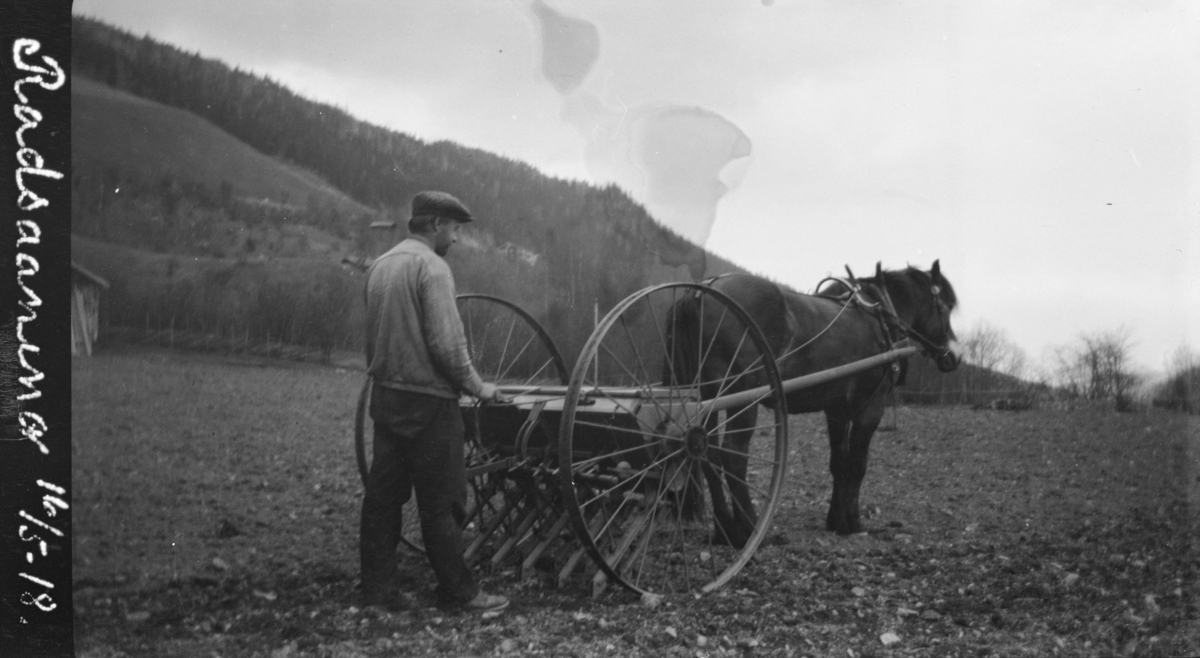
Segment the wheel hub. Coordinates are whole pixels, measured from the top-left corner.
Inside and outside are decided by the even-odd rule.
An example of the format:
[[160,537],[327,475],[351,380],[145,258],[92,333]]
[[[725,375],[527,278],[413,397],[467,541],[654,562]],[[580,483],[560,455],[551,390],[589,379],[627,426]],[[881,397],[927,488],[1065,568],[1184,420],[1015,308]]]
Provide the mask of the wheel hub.
[[703,428],[694,426],[687,430],[684,439],[686,453],[689,458],[697,460],[705,459],[708,445],[708,434]]

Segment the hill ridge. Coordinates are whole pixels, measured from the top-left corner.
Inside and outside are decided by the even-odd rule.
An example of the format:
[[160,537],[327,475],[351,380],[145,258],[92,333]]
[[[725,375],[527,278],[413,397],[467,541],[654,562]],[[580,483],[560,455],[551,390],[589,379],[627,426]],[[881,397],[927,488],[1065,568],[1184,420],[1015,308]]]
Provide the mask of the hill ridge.
[[[73,155],[84,159],[96,157],[99,147],[126,150],[114,157],[127,162],[140,156],[153,156],[150,161],[134,161],[131,168],[159,174],[165,173],[195,179],[216,189],[223,179],[248,196],[279,200],[281,193],[307,191],[324,195],[329,202],[355,212],[370,213],[374,211],[354,200],[315,173],[261,153],[207,120],[191,112],[117,89],[82,75],[72,79],[72,118],[74,134]],[[235,172],[262,174],[263,170],[284,177],[274,185],[237,176]],[[150,148],[146,141],[161,140],[156,149]],[[102,140],[102,145],[92,145],[91,140]],[[88,167],[89,163],[75,162],[76,166]],[[114,156],[110,151],[105,159],[110,162]],[[252,160],[244,166],[237,160]]]

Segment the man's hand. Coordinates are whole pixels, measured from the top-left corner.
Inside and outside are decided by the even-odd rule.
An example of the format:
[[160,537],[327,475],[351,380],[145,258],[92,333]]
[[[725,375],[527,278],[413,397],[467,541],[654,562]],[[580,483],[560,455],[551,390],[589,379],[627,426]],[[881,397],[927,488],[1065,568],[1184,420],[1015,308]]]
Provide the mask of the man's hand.
[[506,403],[511,401],[509,398],[501,393],[497,386],[491,383],[484,383],[479,397],[481,401],[488,403]]

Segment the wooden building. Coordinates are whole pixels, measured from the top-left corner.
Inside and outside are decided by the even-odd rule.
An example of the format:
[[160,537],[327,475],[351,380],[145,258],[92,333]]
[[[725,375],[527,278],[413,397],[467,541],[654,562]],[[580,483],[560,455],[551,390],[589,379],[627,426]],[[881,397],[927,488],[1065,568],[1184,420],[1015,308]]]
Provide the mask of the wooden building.
[[72,346],[72,355],[91,355],[92,347],[98,336],[100,298],[101,290],[109,287],[108,282],[91,272],[75,261],[72,261],[71,330]]

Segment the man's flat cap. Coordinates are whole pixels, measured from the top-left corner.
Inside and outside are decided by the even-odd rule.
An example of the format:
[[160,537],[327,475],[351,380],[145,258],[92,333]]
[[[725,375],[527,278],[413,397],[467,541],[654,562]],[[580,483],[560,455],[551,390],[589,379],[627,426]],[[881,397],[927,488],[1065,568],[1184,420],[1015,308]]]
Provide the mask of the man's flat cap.
[[437,191],[421,191],[414,196],[411,203],[411,217],[426,216],[446,217],[462,222],[470,222],[474,219],[469,210],[461,201],[449,194]]

